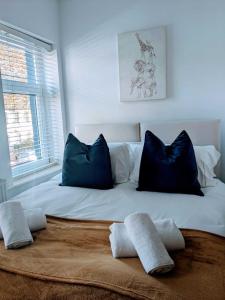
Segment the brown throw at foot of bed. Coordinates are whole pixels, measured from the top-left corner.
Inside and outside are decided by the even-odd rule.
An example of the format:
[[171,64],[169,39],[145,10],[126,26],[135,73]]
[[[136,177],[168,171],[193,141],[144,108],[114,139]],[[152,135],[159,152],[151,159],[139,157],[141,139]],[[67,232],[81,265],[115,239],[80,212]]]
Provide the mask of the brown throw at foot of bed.
[[180,299],[187,299],[222,300],[225,296],[225,239],[208,233],[191,230],[182,230],[186,243],[186,249],[171,253],[176,265],[174,271],[163,276],[153,277],[145,273],[138,258],[116,259],[112,258],[109,240],[109,232],[108,227],[112,222],[94,221],[74,221],[49,217],[47,229],[34,234],[34,244],[28,247],[17,250],[5,250],[3,242],[0,243],[0,299],[104,299],[169,299],[173,300]]

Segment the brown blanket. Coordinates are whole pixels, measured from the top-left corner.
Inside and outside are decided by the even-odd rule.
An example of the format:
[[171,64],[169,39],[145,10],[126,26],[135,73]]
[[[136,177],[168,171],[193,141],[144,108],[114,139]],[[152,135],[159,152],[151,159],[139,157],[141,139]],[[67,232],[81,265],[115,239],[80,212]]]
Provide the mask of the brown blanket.
[[174,271],[166,275],[155,277],[145,274],[138,258],[120,259],[114,259],[111,254],[108,226],[111,222],[79,221],[72,221],[50,217],[48,221],[48,229],[34,234],[34,245],[17,250],[5,250],[3,242],[0,243],[0,299],[132,299],[169,299],[214,300],[225,299],[225,239],[211,234],[192,230],[183,230],[187,249],[171,253],[176,265]]

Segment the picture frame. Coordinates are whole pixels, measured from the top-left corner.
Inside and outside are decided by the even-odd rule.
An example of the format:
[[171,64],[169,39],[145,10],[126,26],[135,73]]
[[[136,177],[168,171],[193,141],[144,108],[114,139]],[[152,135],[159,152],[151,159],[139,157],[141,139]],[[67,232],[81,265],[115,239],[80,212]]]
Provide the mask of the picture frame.
[[118,35],[119,72],[120,88],[120,101],[138,101],[158,99],[162,99],[166,98],[166,38],[165,27],[161,26],[144,30],[139,30],[131,32],[122,33]]

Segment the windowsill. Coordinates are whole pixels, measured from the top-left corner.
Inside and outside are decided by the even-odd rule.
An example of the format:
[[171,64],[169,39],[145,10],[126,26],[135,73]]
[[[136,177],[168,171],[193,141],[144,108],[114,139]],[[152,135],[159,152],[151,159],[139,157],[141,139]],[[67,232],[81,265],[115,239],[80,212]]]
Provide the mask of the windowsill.
[[39,171],[23,177],[22,178],[14,179],[13,185],[7,190],[7,194],[8,198],[9,199],[26,190],[42,183],[49,180],[49,179],[61,172],[61,166],[59,165],[53,165],[53,166],[43,169]]

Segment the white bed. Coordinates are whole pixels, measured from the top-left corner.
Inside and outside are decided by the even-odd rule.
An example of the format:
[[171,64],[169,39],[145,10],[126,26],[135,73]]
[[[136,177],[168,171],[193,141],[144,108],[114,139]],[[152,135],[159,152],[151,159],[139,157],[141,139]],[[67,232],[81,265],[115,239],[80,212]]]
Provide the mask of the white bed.
[[146,192],[139,192],[135,191],[136,185],[130,182],[119,184],[110,190],[99,190],[70,187],[62,187],[57,185],[60,182],[59,175],[51,180],[27,191],[14,198],[22,202],[23,208],[42,207],[46,214],[75,219],[108,220],[114,220],[123,221],[126,216],[133,212],[147,212],[154,219],[173,218],[178,227],[183,228],[189,228],[202,230],[225,236],[225,184],[218,180],[216,186],[203,189],[205,197],[201,197],[193,195]]
[[[158,193],[150,192],[136,192],[136,185],[130,182],[116,185],[112,190],[99,190],[71,187],[62,187],[57,185],[60,183],[60,174],[49,181],[24,192],[13,199],[21,202],[24,208],[41,207],[46,214],[74,219],[109,220],[123,221],[128,214],[135,212],[147,212],[154,220],[165,218],[173,218],[179,228],[198,229],[225,236],[225,185],[219,179],[215,180],[215,186],[203,189],[205,197],[201,197],[193,195]],[[124,141],[128,139],[131,141],[140,141],[139,132],[143,133],[147,128],[157,132],[158,136],[162,131],[167,138],[166,143],[171,142],[182,129],[186,129],[196,145],[205,145],[210,144],[215,145],[218,150],[220,148],[219,129],[219,123],[216,119],[210,121],[195,121],[168,123],[143,123],[138,130],[138,124],[127,125],[120,125],[118,130],[118,126],[109,125],[102,127],[102,125],[91,126],[83,125],[79,125],[76,130],[77,136],[84,139],[89,142],[96,138],[97,132],[102,131],[108,141]],[[219,174],[219,167],[216,173]]]

